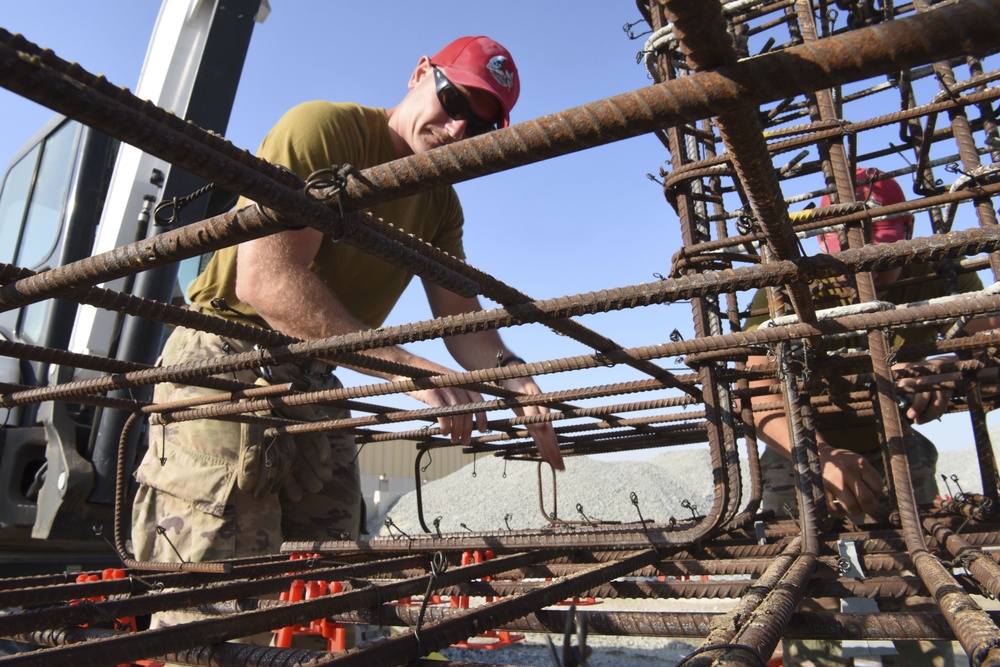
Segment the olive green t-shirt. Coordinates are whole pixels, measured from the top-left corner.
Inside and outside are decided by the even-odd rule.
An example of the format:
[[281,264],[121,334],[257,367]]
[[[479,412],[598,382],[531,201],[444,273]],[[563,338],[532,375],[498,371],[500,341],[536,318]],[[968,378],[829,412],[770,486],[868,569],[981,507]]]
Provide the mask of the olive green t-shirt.
[[[893,285],[879,295],[880,300],[896,304],[906,304],[949,295],[947,284],[942,278]],[[871,452],[879,446],[874,428],[870,426],[850,426],[838,429],[827,426],[823,430],[824,437],[831,446],[857,452]],[[811,284],[817,310],[847,305],[850,303],[850,292],[844,285],[841,278],[827,278]],[[947,329],[948,323],[933,325],[915,325],[893,329],[893,348],[906,344],[926,343],[936,340],[938,333]],[[910,264],[904,266],[897,283],[926,276],[933,270],[929,264]],[[984,287],[975,272],[957,275],[959,293],[978,291]],[[750,307],[751,312],[768,309],[766,289],[761,289],[754,295]],[[768,317],[766,313],[749,317],[744,324],[744,331],[756,330]]]
[[[301,104],[288,111],[264,138],[257,155],[272,163],[287,167],[304,179],[315,170],[348,164],[360,170],[399,158],[392,143],[385,110],[352,104],[315,101]],[[412,278],[411,273],[342,242],[337,244],[325,237],[310,268],[334,294],[350,313],[374,329],[381,325]],[[465,257],[462,242],[463,213],[455,190],[449,186],[376,205],[369,210],[376,216],[460,259]],[[212,308],[212,299],[222,297],[228,307],[259,323],[263,321],[250,305],[239,300],[235,292],[238,245],[217,251],[206,268],[189,287],[188,295],[192,302],[225,317],[241,319],[240,315]]]

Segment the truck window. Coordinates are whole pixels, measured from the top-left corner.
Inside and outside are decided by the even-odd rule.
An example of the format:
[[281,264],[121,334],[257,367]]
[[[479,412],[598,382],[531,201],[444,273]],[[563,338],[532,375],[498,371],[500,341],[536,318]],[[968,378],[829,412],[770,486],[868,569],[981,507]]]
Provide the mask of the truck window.
[[47,259],[54,249],[59,238],[67,195],[74,172],[75,162],[75,145],[79,126],[68,122],[63,124],[42,143],[39,165],[31,193],[26,216],[14,263],[21,267],[34,268]]
[[0,191],[0,236],[4,241],[0,246],[0,261],[12,264],[26,209],[32,181],[41,148],[38,144],[10,169]]
[[[28,150],[26,154],[10,167],[0,191],[0,261],[35,270],[46,269],[60,260],[53,256],[61,238],[68,198],[76,169],[78,139],[80,132],[80,125],[71,121],[64,121]],[[20,323],[15,327],[19,336],[29,342],[38,342],[42,336],[50,303],[45,300],[20,309]]]

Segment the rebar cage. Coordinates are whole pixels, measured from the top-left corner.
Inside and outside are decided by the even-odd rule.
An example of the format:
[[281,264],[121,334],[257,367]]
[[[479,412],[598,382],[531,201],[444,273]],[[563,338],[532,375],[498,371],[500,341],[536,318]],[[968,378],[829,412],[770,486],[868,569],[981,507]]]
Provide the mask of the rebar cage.
[[[1000,4],[986,0],[941,2],[876,0],[661,0],[639,6],[651,29],[641,55],[653,85],[362,171],[340,183],[304,182],[5,31],[0,32],[1,85],[258,203],[39,274],[11,264],[0,267],[0,307],[9,311],[53,297],[249,341],[261,350],[180,366],[152,367],[3,340],[0,354],[96,372],[96,376],[37,387],[5,386],[0,405],[8,408],[56,401],[130,412],[122,442],[147,418],[255,420],[274,403],[342,402],[357,416],[332,422],[291,424],[263,419],[271,433],[346,430],[371,447],[400,437],[416,441],[415,455],[452,444],[432,426],[443,409],[398,409],[378,401],[426,386],[468,386],[491,398],[458,410],[489,412],[491,433],[475,438],[467,452],[537,461],[525,423],[551,419],[565,456],[695,444],[708,448],[712,466],[712,507],[690,518],[615,524],[555,521],[537,529],[379,536],[358,542],[286,543],[278,556],[209,563],[142,563],[127,553],[127,448],[121,447],[114,540],[126,567],[120,575],[0,579],[0,635],[47,648],[1,658],[0,664],[104,665],[157,657],[194,665],[401,664],[485,632],[563,632],[572,613],[553,604],[588,596],[661,600],[650,612],[587,611],[590,633],[676,636],[703,642],[684,663],[766,663],[782,637],[854,640],[957,639],[974,665],[1000,662],[1000,630],[983,604],[1000,590],[995,556],[998,473],[985,418],[996,402],[996,333],[964,331],[968,322],[1000,312],[1000,299],[991,289],[934,302],[818,313],[809,281],[847,274],[857,303],[878,301],[871,273],[922,262],[947,281],[964,272],[1000,272],[1000,237],[993,200],[1000,188],[994,53],[1000,45]],[[659,178],[683,242],[663,280],[540,301],[362,212],[370,205],[649,132],[660,138],[669,156]],[[500,308],[309,342],[95,286],[298,225],[310,225],[461,294],[487,296]],[[407,379],[312,393],[247,387],[227,379],[232,371],[314,357],[371,369],[366,350],[512,325],[544,328],[587,346],[587,354],[445,375],[392,368]],[[899,396],[944,386],[952,391],[952,411],[969,413],[983,493],[960,492],[918,507],[910,480]],[[833,420],[872,425],[879,431],[892,501],[884,515],[857,522],[831,514],[821,488],[815,429]],[[760,511],[762,483],[753,413],[779,407],[789,413],[798,502],[791,516]],[[628,348],[579,321],[583,315],[689,302],[695,336],[663,335],[650,345]],[[335,628],[340,623],[410,628],[346,650],[328,652],[232,643],[234,639],[279,628]],[[626,381],[526,396],[505,390],[498,381],[530,374],[580,377],[612,363],[632,374]],[[913,188],[906,201],[877,210],[855,199],[854,168],[871,164]],[[158,404],[111,396],[107,392],[165,382],[196,383],[221,392],[212,403]],[[918,237],[879,246],[864,242],[874,216],[919,214]],[[127,619],[192,606],[211,616],[188,625],[132,632]],[[803,598],[873,598],[883,612],[795,611]],[[929,345],[892,347],[884,332],[928,322],[948,331]],[[893,364],[944,353],[952,355],[930,382]],[[743,331],[751,293],[768,287],[768,326]],[[728,612],[677,611],[672,599],[737,598]],[[831,254],[804,251],[810,235],[838,229],[845,249]],[[546,417],[509,417],[511,407],[542,404],[552,409]],[[459,605],[428,605],[432,596],[450,596]],[[679,375],[662,362],[676,358],[688,369]],[[853,561],[842,556],[845,543],[857,551]],[[825,193],[834,204],[810,208]],[[852,561],[867,574],[852,577]]]

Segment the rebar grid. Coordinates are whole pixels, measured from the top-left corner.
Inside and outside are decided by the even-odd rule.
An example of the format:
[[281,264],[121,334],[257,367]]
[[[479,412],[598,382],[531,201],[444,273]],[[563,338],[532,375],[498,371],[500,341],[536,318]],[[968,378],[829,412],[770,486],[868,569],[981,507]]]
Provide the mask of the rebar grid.
[[[284,552],[315,554],[304,561],[275,558],[180,566],[131,562],[123,539],[128,459],[122,450],[118,484],[117,546],[130,567],[127,579],[77,583],[44,577],[0,580],[0,608],[23,607],[20,613],[0,616],[0,634],[51,647],[37,653],[0,658],[0,664],[97,665],[163,655],[186,664],[398,664],[489,629],[548,631],[566,626],[564,616],[541,607],[579,596],[657,601],[656,613],[590,613],[591,631],[701,638],[705,643],[682,663],[760,665],[783,637],[958,639],[973,665],[1000,663],[1000,630],[979,602],[1000,590],[996,560],[998,475],[985,417],[997,402],[997,333],[960,334],[970,319],[1000,314],[1000,297],[992,292],[875,312],[817,313],[808,282],[848,274],[860,302],[878,298],[871,273],[915,263],[933,264],[936,277],[1000,266],[1000,234],[992,201],[1000,191],[994,52],[1000,49],[1000,11],[994,2],[975,0],[898,7],[883,1],[823,15],[810,0],[658,0],[642,7],[653,31],[641,54],[655,85],[367,170],[327,206],[303,193],[300,181],[22,39],[0,30],[0,84],[267,206],[243,209],[36,276],[22,267],[0,266],[0,308],[11,309],[55,297],[259,343],[260,351],[159,368],[0,340],[0,355],[93,371],[88,377],[41,386],[3,385],[0,408],[52,402],[105,406],[163,420],[221,419],[264,422],[270,435],[344,429],[371,446],[403,437],[420,452],[453,445],[432,426],[440,416],[487,411],[492,433],[474,438],[467,452],[538,461],[525,424],[553,421],[564,456],[702,443],[712,456],[714,500],[706,512],[666,523],[555,523],[531,530],[380,537],[360,542],[286,543]],[[352,212],[380,202],[652,131],[670,153],[660,176],[682,234],[668,279],[542,300],[401,233],[385,221]],[[462,294],[486,296],[500,308],[311,342],[103,289],[94,285],[301,224],[308,224]],[[311,357],[368,369],[378,365],[366,350],[516,325],[566,335],[589,350],[583,354],[439,376],[393,367],[400,380],[319,392],[247,387],[228,379],[231,372]],[[896,396],[943,387],[952,390],[952,410],[971,419],[984,492],[952,496],[918,509],[913,497]],[[894,513],[859,525],[828,514],[819,478],[814,429],[834,421],[873,425],[883,435]],[[759,512],[762,482],[752,413],[781,406],[791,415],[799,497],[796,521]],[[230,639],[323,617],[346,623],[410,625],[408,633],[336,654],[225,644]],[[627,347],[576,318],[690,301],[693,339],[672,339],[657,330],[645,346]],[[908,201],[876,210],[854,199],[853,168],[899,157],[909,165],[883,170],[914,183]],[[936,611],[862,615],[796,613],[798,601],[814,596],[871,597],[893,610],[905,600],[936,599]],[[431,386],[470,386],[494,399],[448,408],[401,409],[375,401]],[[108,391],[165,382],[193,383],[220,391],[208,400],[156,405],[106,396]],[[882,247],[865,244],[873,216],[926,214],[932,233]],[[195,606],[218,617],[171,630],[122,633],[110,620]],[[272,407],[320,402],[347,404],[359,415],[337,421],[298,423],[257,416]],[[884,331],[921,323],[947,323],[956,335],[929,345],[888,349]],[[900,389],[890,360],[915,360],[944,351],[960,355],[933,377]],[[292,604],[266,600],[296,579],[346,582],[345,592]],[[570,388],[527,397],[502,388],[505,378],[559,374],[579,379]],[[770,288],[769,316],[794,315],[754,331],[742,331],[750,290]],[[493,600],[465,609],[422,609],[393,601],[429,594]],[[838,578],[837,540],[856,542],[868,579]],[[714,618],[673,610],[671,599],[741,598]],[[802,238],[832,229],[842,231],[845,250],[827,255],[806,251]],[[524,405],[547,405],[548,415],[510,418],[505,411]],[[458,568],[462,552],[488,552],[494,560]],[[611,366],[624,373],[620,382],[593,381],[594,373]],[[861,349],[841,355],[831,351],[851,332]],[[749,379],[779,378],[777,389],[749,388]],[[803,203],[824,194],[835,204],[803,211]],[[676,373],[665,361],[681,357],[689,372]],[[739,471],[739,459],[749,457],[749,487]]]

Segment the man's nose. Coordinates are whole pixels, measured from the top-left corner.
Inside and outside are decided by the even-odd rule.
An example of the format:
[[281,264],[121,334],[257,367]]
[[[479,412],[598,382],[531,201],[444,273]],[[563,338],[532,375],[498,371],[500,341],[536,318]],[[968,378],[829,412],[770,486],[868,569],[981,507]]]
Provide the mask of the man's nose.
[[465,138],[465,134],[468,127],[468,120],[460,120],[450,119],[449,121],[445,126],[446,131],[453,139],[457,141]]

